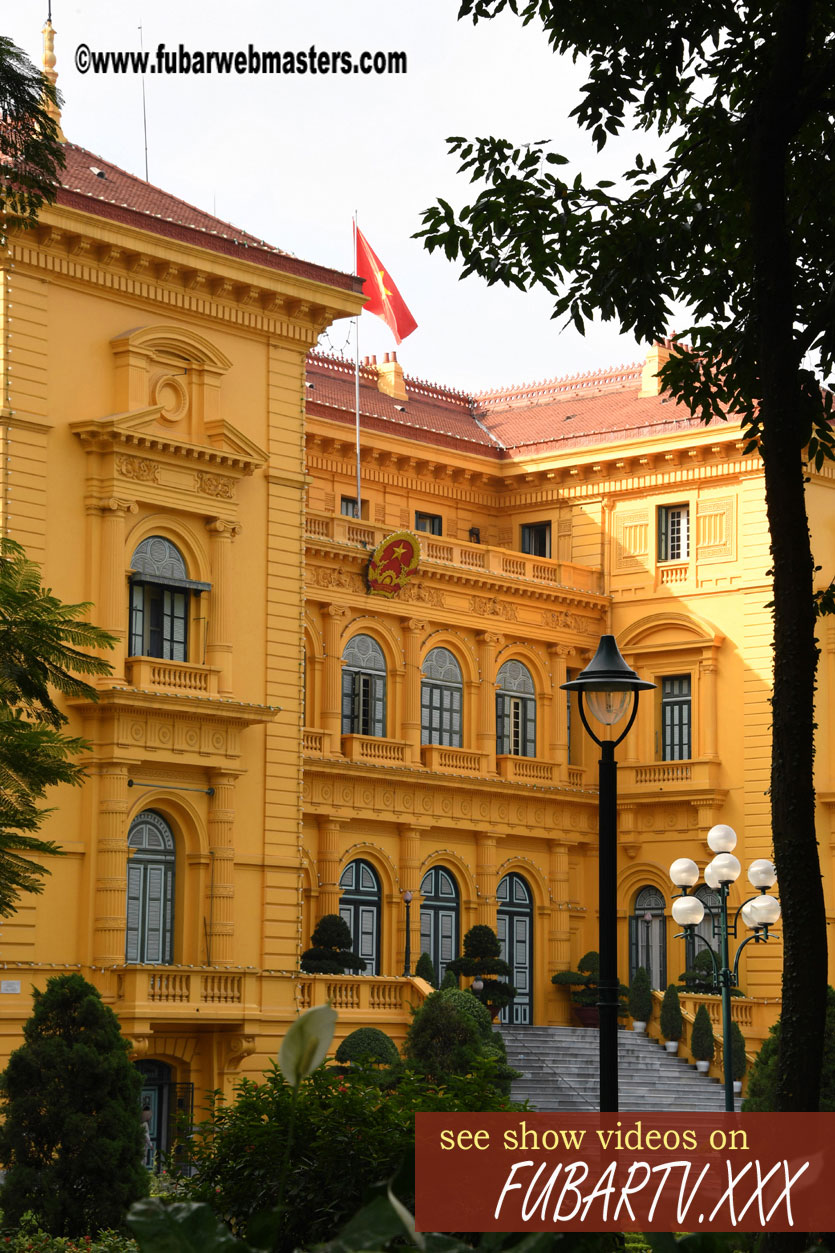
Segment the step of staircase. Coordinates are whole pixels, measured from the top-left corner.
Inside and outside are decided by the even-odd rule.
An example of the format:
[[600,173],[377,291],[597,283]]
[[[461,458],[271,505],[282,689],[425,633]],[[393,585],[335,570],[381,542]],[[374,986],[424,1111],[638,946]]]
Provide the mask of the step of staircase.
[[[532,1109],[542,1112],[570,1110],[596,1111],[599,1107],[599,1037],[597,1029],[565,1027],[539,1027],[503,1025],[499,1028],[506,1044],[509,1064],[523,1075],[512,1084],[511,1098],[517,1101],[528,1100]],[[623,1111],[724,1112],[724,1087],[718,1080],[698,1073],[692,1063],[666,1052],[663,1046],[646,1036],[618,1029],[619,1109]],[[734,1106],[738,1111],[742,1103],[738,1097]]]

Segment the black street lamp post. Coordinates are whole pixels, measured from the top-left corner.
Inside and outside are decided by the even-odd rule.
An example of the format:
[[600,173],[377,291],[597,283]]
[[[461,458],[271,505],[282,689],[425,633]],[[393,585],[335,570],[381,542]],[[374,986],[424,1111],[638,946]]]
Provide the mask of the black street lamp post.
[[[577,678],[562,685],[563,690],[578,691],[580,716],[588,734],[601,750],[599,765],[599,998],[600,1112],[618,1112],[617,1022],[619,1003],[619,982],[617,972],[617,767],[615,749],[628,733],[636,718],[640,690],[655,688],[655,684],[639,679],[620,654],[614,636],[604,635],[600,640],[596,654]],[[585,709],[586,701],[593,716],[605,726],[616,726],[632,706],[625,728],[616,739],[602,739],[590,728]]]
[[406,909],[406,931],[405,940],[404,977],[410,977],[411,953],[410,917],[411,903],[413,895],[411,891],[404,891],[403,898]]
[[[708,831],[707,843],[715,855],[704,871],[705,884],[720,897],[718,912],[687,891],[698,882],[699,870],[696,862],[688,858],[679,858],[669,867],[672,884],[681,888],[681,894],[673,900],[672,917],[684,929],[677,938],[692,938],[695,951],[695,939],[699,938],[711,954],[713,965],[713,987],[721,992],[723,1024],[723,1056],[725,1107],[727,1112],[734,1112],[733,1072],[731,1032],[731,989],[737,985],[739,962],[742,951],[750,942],[768,942],[770,927],[780,919],[780,903],[766,892],[776,884],[776,872],[773,863],[765,859],[753,860],[748,870],[749,882],[760,894],[747,898],[728,922],[728,897],[731,886],[741,872],[740,863],[733,853],[737,840],[736,833],[728,825],[720,824]],[[736,937],[739,917],[753,932],[739,945],[732,968],[730,964],[729,940]],[[706,909],[712,916],[712,934],[719,947],[719,953],[695,928],[703,921]]]

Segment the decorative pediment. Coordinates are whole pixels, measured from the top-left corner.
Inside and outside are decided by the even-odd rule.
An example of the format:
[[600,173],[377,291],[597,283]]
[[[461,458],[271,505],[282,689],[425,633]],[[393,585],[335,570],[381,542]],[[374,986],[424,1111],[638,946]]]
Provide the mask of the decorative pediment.
[[[70,427],[88,452],[102,454],[119,454],[146,457],[151,454],[161,454],[184,461],[222,468],[239,477],[248,474],[267,462],[267,453],[230,423],[220,417],[205,425],[207,441],[198,443],[183,439],[179,433],[165,427],[161,419],[161,408],[157,405],[142,409],[73,423]],[[133,473],[126,476],[136,478],[137,474]]]

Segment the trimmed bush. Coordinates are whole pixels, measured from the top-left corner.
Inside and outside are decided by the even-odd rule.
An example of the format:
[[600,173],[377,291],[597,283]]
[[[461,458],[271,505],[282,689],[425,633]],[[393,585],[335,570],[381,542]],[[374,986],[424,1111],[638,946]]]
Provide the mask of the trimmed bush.
[[454,971],[447,968],[443,979],[440,985],[440,990],[453,989],[458,989],[460,985],[459,982],[459,978]]
[[736,1081],[742,1081],[747,1068],[746,1046],[744,1036],[738,1024],[732,1020],[731,1027],[731,1060],[732,1078]]
[[660,1013],[660,1027],[661,1033],[665,1040],[674,1041],[680,1041],[683,1031],[683,1019],[677,986],[671,983],[665,992]]
[[481,1037],[488,1040],[493,1034],[490,1012],[478,997],[469,990],[465,991],[455,988],[443,989],[440,994],[447,1003],[455,1007],[457,1011],[473,1019]]
[[[577,971],[561,971],[554,974],[551,980],[554,985],[576,987],[578,990],[571,993],[572,1004],[583,1007],[597,1007],[599,1000],[599,955],[597,951],[589,951],[579,960]],[[629,990],[623,985],[618,986],[618,1016],[626,1015],[625,999]]]
[[393,1041],[380,1029],[372,1027],[362,1027],[350,1033],[339,1045],[336,1052],[336,1061],[340,1063],[365,1062],[389,1066],[394,1065],[399,1061],[399,1053]]
[[437,979],[434,965],[429,954],[425,952],[421,953],[415,968],[415,976],[421,978],[437,989]]
[[[474,1058],[480,1054],[480,1031],[474,1015],[463,1013],[450,1000],[450,991],[431,993],[416,1012],[409,1029],[404,1046],[404,1057],[436,1081],[442,1081],[450,1073],[462,1074],[468,1071]],[[471,995],[459,992],[461,996]]]
[[694,1059],[698,1061],[712,1061],[715,1053],[715,1043],[711,1021],[705,1005],[701,1004],[698,1009],[695,1018],[690,1043],[690,1050]]
[[653,1004],[650,981],[647,970],[640,965],[635,972],[630,986],[628,1002],[628,1009],[633,1020],[640,1022],[649,1022],[652,1012]]
[[366,961],[352,951],[352,937],[347,924],[339,914],[324,915],[317,925],[311,937],[312,947],[302,954],[300,965],[302,971],[308,973],[342,974],[347,970],[361,971],[366,969]]
[[0,1162],[7,1172],[0,1198],[6,1224],[17,1225],[28,1210],[41,1229],[53,1236],[92,1236],[105,1228],[122,1228],[130,1204],[148,1193],[148,1174],[143,1165],[144,1141],[139,1105],[142,1077],[129,1060],[129,1044],[121,1035],[118,1019],[94,987],[77,974],[49,978],[44,992],[34,990],[34,1010],[23,1029],[24,1044],[12,1053],[0,1087],[6,1120],[0,1128]]
[[463,955],[448,964],[447,971],[473,978],[481,977],[483,984],[481,991],[475,994],[488,1009],[493,1018],[516,997],[516,990],[511,983],[492,977],[498,975],[510,975],[510,967],[500,956],[501,946],[496,932],[488,925],[479,924],[470,929],[464,937]]

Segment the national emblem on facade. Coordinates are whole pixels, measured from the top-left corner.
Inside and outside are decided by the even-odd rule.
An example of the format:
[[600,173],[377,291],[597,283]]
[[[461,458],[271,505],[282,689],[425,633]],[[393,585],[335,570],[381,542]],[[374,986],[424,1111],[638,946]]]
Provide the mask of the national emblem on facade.
[[392,597],[397,595],[417,569],[420,558],[420,547],[417,538],[408,532],[402,531],[390,535],[379,544],[369,562],[367,573],[368,589],[370,593],[386,597]]

